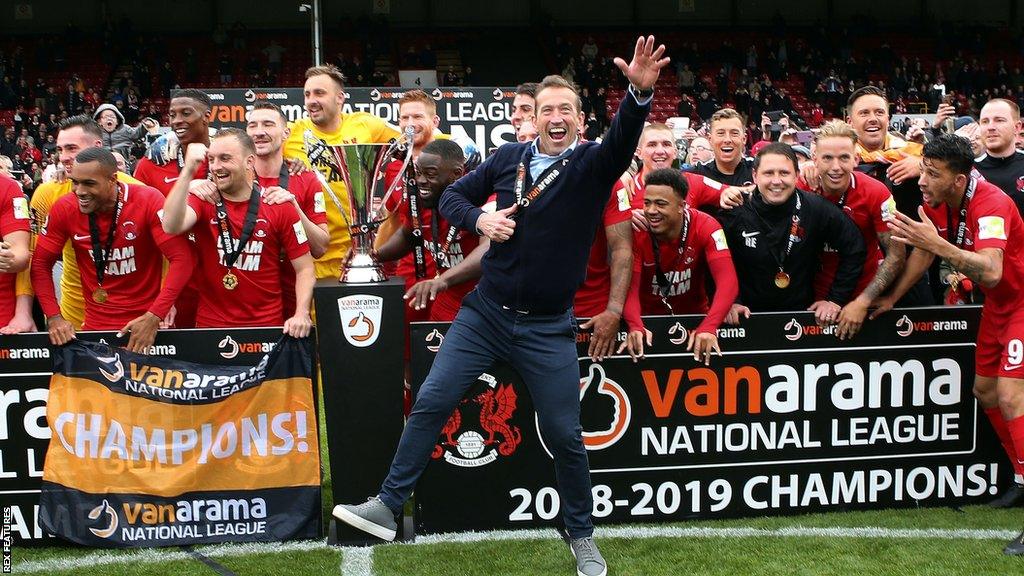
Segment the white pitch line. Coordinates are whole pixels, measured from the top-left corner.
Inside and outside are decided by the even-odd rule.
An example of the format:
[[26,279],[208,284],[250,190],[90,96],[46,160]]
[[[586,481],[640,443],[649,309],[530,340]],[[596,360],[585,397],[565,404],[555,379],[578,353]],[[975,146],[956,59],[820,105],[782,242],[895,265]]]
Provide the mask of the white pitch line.
[[[617,538],[640,539],[663,538],[722,538],[777,537],[781,538],[806,537],[915,539],[973,540],[1010,539],[1018,534],[1016,530],[934,529],[893,529],[878,527],[796,527],[772,529],[747,527],[724,528],[704,527],[618,527],[596,528],[595,538]],[[441,543],[466,543],[499,540],[531,540],[548,539],[558,536],[547,529],[533,529],[437,534],[421,536],[411,543],[402,543],[398,545],[427,545]]]
[[[59,558],[18,563],[14,565],[14,572],[48,572],[60,570],[72,571],[97,566],[123,564],[148,564],[180,560],[189,560],[194,559],[189,553],[174,549],[165,549],[151,548],[124,552],[104,551],[77,557]],[[209,557],[229,557],[253,554],[261,554],[324,549],[330,548],[324,540],[306,540],[277,543],[229,543],[198,547],[196,550]]]
[[373,576],[373,547],[368,546],[364,547],[345,547],[341,548],[342,558],[340,572],[342,576]]
[[[598,528],[595,534],[597,538],[643,539],[664,538],[774,538],[819,537],[865,539],[1007,540],[1019,534],[1015,529],[894,529],[879,527],[798,527],[776,528],[732,527],[724,528],[700,527],[639,526]],[[124,564],[143,564],[192,559],[190,555],[182,551],[163,549],[144,549],[118,553],[107,551],[76,557],[23,562],[13,565],[15,573],[70,571],[103,565]],[[550,529],[527,529],[423,535],[410,543],[381,544],[389,546],[419,546],[443,543],[470,543],[490,541],[558,540],[558,534]],[[196,548],[207,557],[232,557],[250,554],[269,554],[283,552],[334,549],[323,540],[277,543],[222,544]],[[350,548],[341,548],[343,554],[341,573],[347,576],[372,576],[372,547]]]

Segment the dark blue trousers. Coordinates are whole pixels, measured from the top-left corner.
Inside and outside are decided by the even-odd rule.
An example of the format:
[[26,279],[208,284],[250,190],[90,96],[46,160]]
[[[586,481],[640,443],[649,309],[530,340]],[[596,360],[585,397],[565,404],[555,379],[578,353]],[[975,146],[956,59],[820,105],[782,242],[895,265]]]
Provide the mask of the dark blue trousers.
[[528,314],[505,308],[488,299],[476,290],[465,297],[457,317],[447,333],[429,374],[420,388],[387,477],[379,495],[383,503],[398,514],[411,494],[417,480],[427,464],[444,424],[473,383],[498,360],[505,360],[520,374],[532,397],[546,444],[553,455],[564,523],[571,538],[589,537],[593,531],[591,516],[593,506],[589,465],[580,426],[579,369],[576,347],[577,324],[571,310],[558,314],[542,315]]

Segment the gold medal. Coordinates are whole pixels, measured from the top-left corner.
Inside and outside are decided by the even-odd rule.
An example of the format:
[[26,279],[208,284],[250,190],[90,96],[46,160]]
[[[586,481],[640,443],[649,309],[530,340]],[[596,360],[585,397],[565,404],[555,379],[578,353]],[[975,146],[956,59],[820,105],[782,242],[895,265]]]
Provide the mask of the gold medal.
[[777,287],[781,289],[784,289],[788,287],[790,283],[790,275],[781,270],[774,276],[774,282]]
[[99,287],[93,291],[92,296],[94,301],[101,304],[106,302],[108,298],[108,293],[103,287]]
[[222,282],[224,286],[227,290],[234,290],[238,285],[238,280],[237,276],[230,272],[224,275]]

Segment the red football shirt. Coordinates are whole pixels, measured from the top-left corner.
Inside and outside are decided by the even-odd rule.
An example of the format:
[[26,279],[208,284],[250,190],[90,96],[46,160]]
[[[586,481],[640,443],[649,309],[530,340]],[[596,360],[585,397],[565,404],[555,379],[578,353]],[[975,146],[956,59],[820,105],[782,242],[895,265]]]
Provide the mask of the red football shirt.
[[[30,231],[31,218],[27,199],[18,183],[9,177],[0,175],[0,241],[5,234],[22,231]],[[16,273],[0,273],[0,326],[6,326],[14,315],[16,308]]]
[[[294,195],[302,211],[309,220],[317,225],[327,225],[325,196],[319,180],[311,170],[298,174],[290,175],[288,179],[288,191]],[[258,184],[264,188],[280,185],[280,177],[258,177]]]
[[[717,259],[732,259],[720,224],[713,217],[688,207],[690,222],[684,253],[680,254],[678,243],[659,243],[659,260],[663,271],[670,285],[670,294],[667,299],[674,314],[690,314],[707,313],[709,306],[705,285],[708,263]],[[655,258],[650,232],[634,232],[634,272],[639,278],[639,296],[642,315],[662,315],[671,313],[661,300],[656,274]]]
[[[987,248],[997,248],[1003,250],[1003,272],[1000,282],[993,288],[981,288],[985,294],[985,311],[999,314],[1009,314],[1024,306],[1024,224],[1013,200],[997,187],[987,182],[975,181],[975,193],[968,202],[965,234],[962,249],[974,252]],[[942,236],[955,243],[959,222],[959,209],[943,204],[936,208],[925,205],[925,212]]]
[[[397,274],[405,277],[407,290],[420,281],[431,278],[461,263],[480,244],[480,238],[475,234],[457,228],[453,239],[447,249],[449,265],[438,270],[433,254],[428,248],[434,241],[431,223],[436,214],[434,209],[421,209],[421,228],[423,232],[426,278],[417,279],[415,275],[414,253],[407,254],[398,262]],[[453,286],[439,294],[436,299],[427,309],[418,311],[407,307],[405,316],[409,322],[430,320],[435,321],[452,321],[458,312],[463,297],[475,287],[477,282],[473,280]],[[439,243],[443,248],[453,227],[442,218],[438,222]],[[402,209],[399,214],[403,230],[411,231],[413,226],[407,211]]]
[[[304,215],[314,224],[320,226],[327,226],[327,219],[324,192],[316,175],[311,170],[298,174],[290,175],[288,179],[288,189],[295,197]],[[283,309],[283,317],[288,318],[295,314],[295,276],[294,269],[290,263],[286,261],[282,254],[281,283],[281,297]],[[280,177],[262,177],[258,176],[257,179],[260,186],[264,188],[280,185]]]
[[[99,287],[93,255],[88,216],[80,211],[76,194],[68,194],[57,200],[51,209],[46,223],[37,239],[37,251],[44,250],[59,254],[66,242],[70,239],[79,267],[85,305],[84,330],[117,330],[148,310],[161,317],[165,316],[173,300],[157,309],[152,308],[160,292],[163,261],[160,246],[175,244],[187,253],[189,249],[186,238],[181,235],[169,235],[164,232],[158,214],[163,209],[164,197],[156,190],[147,186],[120,183],[123,204],[102,285],[109,295],[106,303],[95,302],[93,292]],[[97,213],[96,220],[102,245],[105,249],[114,212]],[[40,303],[47,317],[59,313],[59,304],[40,295]]]
[[[632,177],[631,190],[627,189],[622,179],[613,184],[612,193],[604,213],[603,225],[597,231],[588,262],[586,279],[577,292],[575,300],[575,315],[582,317],[591,317],[604,311],[607,305],[610,283],[610,267],[608,261],[608,251],[605,227],[630,220],[632,210],[643,208],[645,186],[643,169]],[[694,174],[683,173],[688,185],[687,200],[691,206],[718,205],[722,185],[714,180]]]
[[[238,287],[232,291],[224,287],[223,278],[230,270],[224,265],[215,206],[190,194],[188,203],[198,217],[193,230],[198,258],[201,263],[197,268],[200,295],[196,323],[197,327],[276,326],[283,324],[281,294],[281,267],[290,263],[282,264],[281,253],[289,261],[309,253],[308,243],[297,211],[292,204],[268,205],[260,201],[255,225],[252,235],[230,271],[238,277]],[[224,200],[230,226],[236,242],[241,231],[249,204],[248,200],[239,202]]]
[[[889,231],[885,220],[891,217],[897,207],[891,193],[883,183],[863,173],[853,173],[851,177],[851,183],[842,209],[845,214],[852,219],[861,233],[867,250],[867,255],[861,276],[854,291],[854,297],[860,294],[876,275],[880,262],[884,256],[878,241],[878,234]],[[821,270],[816,274],[814,282],[815,300],[822,300],[826,298],[832,285],[839,262],[839,256],[835,249],[826,243],[820,258]],[[833,197],[824,195],[820,189],[815,192],[837,205],[843,195]],[[807,190],[806,184],[800,179],[797,184],[798,188]]]
[[[138,161],[133,176],[142,182],[158,190],[166,197],[177,180],[181,170],[175,158],[162,165],[153,162],[148,158],[144,157]],[[198,167],[193,177],[195,179],[202,179],[207,177],[208,163],[204,160],[202,164]]]

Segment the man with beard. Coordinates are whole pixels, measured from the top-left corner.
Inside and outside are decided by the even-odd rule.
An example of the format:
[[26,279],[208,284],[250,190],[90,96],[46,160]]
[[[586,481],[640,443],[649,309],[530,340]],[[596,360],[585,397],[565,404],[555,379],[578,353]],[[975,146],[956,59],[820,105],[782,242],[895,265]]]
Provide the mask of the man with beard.
[[[399,129],[404,134],[409,127],[413,130],[412,153],[411,162],[414,162],[426,145],[434,140],[440,120],[436,113],[436,105],[433,99],[422,90],[409,90],[399,100]],[[401,209],[406,195],[404,180],[408,175],[399,173],[404,163],[400,160],[394,160],[386,168],[386,181],[389,185],[397,178],[404,179],[389,199],[385,207],[388,212],[388,217],[381,225],[375,238],[375,249],[383,246],[402,225],[398,211]],[[394,273],[394,267],[385,263],[385,270],[389,275]],[[427,320],[425,312],[423,318],[418,318],[411,321]],[[406,170],[413,170],[411,163]]]
[[[677,169],[663,168],[646,173],[642,210],[650,228],[635,232],[633,241],[634,259],[633,275],[627,300],[625,317],[631,328],[624,346],[635,360],[643,355],[644,339],[650,345],[650,332],[644,328],[639,315],[690,314],[706,314],[704,321],[689,334],[687,349],[693,351],[694,359],[709,364],[712,351],[721,354],[717,339],[717,329],[729,311],[739,292],[738,282],[724,231],[715,218],[687,206],[687,179]],[[714,279],[715,291],[713,303],[709,308],[705,283],[709,275]]]
[[[918,208],[919,222],[898,211],[890,222],[893,240],[915,247],[892,293],[877,301],[878,307],[873,317],[892,308],[894,302],[931,264],[936,257],[948,260],[956,270],[981,286],[985,296],[975,355],[974,393],[1012,462],[1024,462],[1024,223],[1012,200],[996,186],[970,176],[975,161],[969,142],[957,136],[945,134],[924,145],[921,176],[918,180],[925,205]],[[1024,530],[1003,549],[1006,555],[1024,555],[1024,535]]]
[[[464,300],[414,404],[391,467],[378,495],[359,506],[337,504],[332,512],[336,518],[385,540],[396,537],[396,518],[425,467],[445,421],[472,383],[499,358],[510,362],[527,384],[556,467],[562,514],[579,575],[604,576],[608,571],[593,539],[591,481],[580,425],[579,366],[576,350],[576,327],[571,308],[575,290],[583,280],[590,244],[615,181],[626,169],[635,149],[660,71],[668,62],[663,45],[655,49],[653,36],[637,40],[632,61],[614,60],[631,85],[602,143],[581,142],[577,135],[583,120],[579,97],[573,85],[557,75],[544,78],[536,93],[538,139],[528,144],[510,143],[501,147],[478,168],[449,187],[441,197],[440,210],[445,219],[466,230],[476,230],[493,242],[482,264],[481,283]],[[478,206],[497,190],[499,211],[487,215]]]
[[742,116],[733,109],[725,108],[717,111],[712,115],[709,124],[709,133],[708,138],[714,153],[713,159],[696,164],[692,172],[702,176],[706,176],[717,182],[732,186],[745,186],[753,183],[753,159],[744,156],[744,147],[746,143],[746,135]]
[[[472,290],[480,273],[480,261],[489,248],[489,240],[460,229],[445,220],[437,211],[437,203],[443,190],[463,176],[464,159],[462,148],[452,140],[435,140],[425,146],[415,161],[417,197],[408,199],[412,210],[400,212],[401,224],[400,232],[395,234],[378,249],[378,257],[383,261],[400,260],[396,272],[406,278],[406,299],[411,310],[426,312],[422,318],[433,321],[453,321],[458,311],[463,297]],[[425,274],[421,279],[416,273],[414,250],[418,244],[423,250]]]
[[[51,208],[59,199],[72,191],[72,181],[66,177],[71,173],[76,155],[87,148],[102,147],[102,130],[94,120],[84,115],[67,118],[60,123],[60,129],[57,136],[57,151],[61,176],[57,181],[41,184],[32,196],[30,206],[34,221],[34,231],[41,231],[49,216]],[[76,254],[71,242],[68,242],[63,250],[59,286],[60,311],[64,319],[70,323],[75,330],[81,330],[85,321],[85,302]],[[143,183],[123,172],[117,172],[118,182],[138,185]]]
[[[779,143],[770,143],[759,152],[754,161],[754,191],[742,205],[720,212],[718,216],[727,235],[740,281],[740,296],[726,320],[736,324],[740,315],[749,316],[749,312],[771,311],[812,310],[820,324],[832,323],[838,317],[840,310],[852,297],[865,260],[864,242],[855,224],[835,205],[820,196],[797,189],[798,161],[791,146]],[[825,243],[836,248],[839,260],[833,280],[825,297],[815,300],[814,277],[819,268],[820,256]]]
[[1022,126],[1019,109],[1016,103],[1001,97],[989,101],[981,109],[979,119],[981,138],[986,152],[975,163],[975,167],[987,180],[1001,189],[1013,199],[1020,212],[1024,215],[1024,153],[1015,148],[1017,134]]
[[[284,332],[296,337],[306,337],[311,329],[310,309],[314,279],[313,262],[304,228],[297,209],[292,203],[270,204],[261,201],[262,189],[255,180],[256,150],[251,138],[243,131],[233,128],[218,130],[209,149],[199,143],[191,143],[185,153],[185,166],[164,204],[163,227],[167,233],[180,234],[191,231],[195,238],[197,259],[204,263],[198,268],[199,304],[196,321],[197,327],[273,326],[281,325],[283,317],[280,293],[282,264],[279,255],[283,252],[295,270],[295,314],[284,320]],[[220,194],[215,206],[188,192],[189,183],[203,162],[208,162],[212,179]]]
[[[278,105],[265,101],[258,101],[249,115],[246,132],[253,140],[256,153],[255,169],[258,183],[263,189],[263,202],[269,204],[290,203],[296,208],[309,244],[310,254],[314,259],[324,254],[329,241],[324,193],[319,181],[311,170],[291,175],[283,157],[283,144],[289,134],[286,118]],[[294,315],[295,293],[295,277],[293,268],[282,260],[281,294],[284,319]],[[215,195],[217,189],[210,181],[205,181]]]
[[376,116],[361,112],[341,113],[345,100],[344,75],[333,65],[313,66],[305,72],[304,103],[309,117],[294,121],[289,127],[291,132],[285,144],[284,158],[297,158],[312,169],[320,171],[328,183],[326,204],[329,235],[329,244],[324,254],[315,261],[316,278],[340,278],[342,261],[348,254],[351,242],[349,230],[342,216],[351,212],[348,194],[341,174],[332,167],[332,155],[320,144],[337,145],[348,143],[386,143],[400,135],[395,128]]
[[[902,244],[892,243],[886,222],[896,209],[892,195],[882,183],[864,173],[855,173],[857,134],[850,125],[839,120],[832,120],[822,126],[815,138],[814,162],[820,176],[817,188],[812,190],[836,205],[854,222],[861,233],[867,252],[864,267],[854,293],[858,295],[844,307],[839,315],[837,335],[840,339],[851,338],[860,330],[870,305],[878,297],[885,292],[902,270],[906,260],[906,249]],[[821,269],[815,277],[815,300],[824,299],[833,283],[838,265],[837,250],[826,243],[821,259]],[[803,189],[811,188],[804,181],[798,181],[797,187]]]
[[[45,316],[51,344],[62,345],[74,338],[76,327],[64,317],[57,300],[52,280],[52,269],[66,244],[70,243],[82,273],[81,282],[85,296],[84,330],[118,330],[118,336],[130,332],[127,349],[142,353],[152,345],[158,328],[191,274],[193,265],[191,249],[185,237],[166,234],[162,228],[158,214],[163,205],[163,196],[152,187],[118,182],[114,155],[106,148],[88,147],[78,153],[69,176],[73,191],[55,202],[39,235],[32,261],[32,281]],[[163,257],[170,263],[161,287]]]

